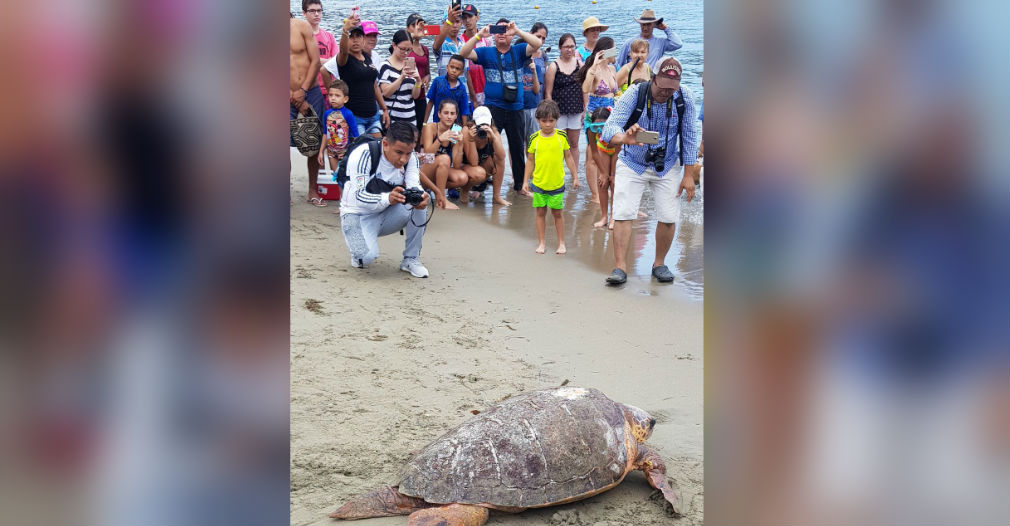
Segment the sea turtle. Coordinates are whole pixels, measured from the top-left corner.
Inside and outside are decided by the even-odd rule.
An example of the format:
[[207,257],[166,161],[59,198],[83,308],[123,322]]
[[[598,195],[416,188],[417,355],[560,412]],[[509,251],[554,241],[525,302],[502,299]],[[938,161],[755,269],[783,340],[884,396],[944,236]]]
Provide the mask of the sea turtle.
[[601,493],[618,485],[631,470],[644,470],[648,483],[660,491],[679,515],[677,496],[667,482],[665,465],[658,455],[642,443],[651,435],[656,421],[646,412],[636,407],[615,402],[596,389],[571,386],[533,391],[512,397],[467,420],[428,445],[408,462],[396,486],[388,486],[356,497],[329,515],[334,518],[350,519],[409,514],[408,525],[438,525],[480,526],[488,520],[489,509],[515,513],[528,509],[569,503]]

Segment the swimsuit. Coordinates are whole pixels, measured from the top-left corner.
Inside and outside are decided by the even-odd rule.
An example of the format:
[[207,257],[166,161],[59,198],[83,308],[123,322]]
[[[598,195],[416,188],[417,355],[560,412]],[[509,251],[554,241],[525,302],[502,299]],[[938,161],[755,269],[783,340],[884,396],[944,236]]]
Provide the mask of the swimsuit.
[[494,147],[492,141],[488,140],[484,147],[478,149],[478,164],[482,163],[488,158],[492,157],[494,154]]
[[613,93],[613,91],[610,87],[606,82],[606,81],[601,79],[594,93],[594,95],[600,96],[604,96]]
[[[615,92],[605,80],[601,79],[593,93],[589,95],[589,99],[585,114],[584,123],[587,134],[591,132],[590,127],[593,122],[591,114],[595,110],[601,107],[614,107],[614,97],[609,97],[605,96]],[[599,133],[594,130],[593,133]]]
[[451,142],[447,146],[440,143],[436,152],[435,151],[435,156],[442,155],[444,154],[449,156],[451,160],[453,144]]
[[598,138],[596,144],[597,150],[611,156],[615,155],[617,150],[617,146],[612,146]]

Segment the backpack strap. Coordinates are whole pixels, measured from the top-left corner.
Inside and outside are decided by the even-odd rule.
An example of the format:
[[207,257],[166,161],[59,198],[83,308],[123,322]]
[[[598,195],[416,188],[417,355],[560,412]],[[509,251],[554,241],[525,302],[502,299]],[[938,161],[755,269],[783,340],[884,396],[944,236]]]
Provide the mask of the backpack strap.
[[683,91],[682,89],[678,91],[674,101],[676,108],[678,118],[677,133],[679,137],[679,157],[681,162],[681,166],[684,166],[684,162],[683,157],[684,153],[683,136],[681,132],[684,114],[686,106],[683,95]]
[[[638,122],[646,106],[647,97],[652,83],[648,81],[639,85],[639,89],[637,93],[637,100],[636,105],[624,126],[624,131],[627,131],[631,127]],[[678,106],[678,115],[681,110],[681,106]],[[680,102],[683,103],[682,97]]]
[[377,170],[378,165],[380,160],[381,150],[381,140],[373,140],[368,143],[371,156],[371,167],[369,173],[370,176],[374,176]]

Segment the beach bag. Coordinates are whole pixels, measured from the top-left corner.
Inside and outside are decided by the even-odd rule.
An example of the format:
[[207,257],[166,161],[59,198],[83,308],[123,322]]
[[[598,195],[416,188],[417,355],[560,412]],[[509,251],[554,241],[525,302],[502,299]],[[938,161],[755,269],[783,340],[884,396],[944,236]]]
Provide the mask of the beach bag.
[[292,140],[300,153],[307,157],[318,155],[322,144],[323,132],[322,126],[318,117],[314,109],[310,104],[308,114],[297,113],[295,117],[290,120],[290,132]]

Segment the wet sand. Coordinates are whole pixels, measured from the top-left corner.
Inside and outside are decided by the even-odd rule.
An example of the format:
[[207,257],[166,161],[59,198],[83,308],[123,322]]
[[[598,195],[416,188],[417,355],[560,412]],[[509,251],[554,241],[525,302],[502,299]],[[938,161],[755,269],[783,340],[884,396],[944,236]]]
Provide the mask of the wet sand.
[[[640,472],[631,473],[619,487],[581,502],[511,515],[492,511],[488,524],[700,524],[703,516],[701,225],[683,221],[667,261],[678,277],[673,285],[661,285],[649,279],[654,221],[636,221],[632,242],[635,265],[626,286],[608,289],[602,282],[614,262],[609,232],[591,227],[599,212],[584,210],[589,193],[583,188],[565,207],[568,255],[553,255],[553,226],[548,219],[548,255],[535,255],[536,236],[530,200],[510,194],[511,208],[474,203],[458,211],[437,211],[428,228],[421,257],[432,277],[418,280],[398,270],[404,238],[397,234],[379,239],[380,257],[369,269],[351,269],[334,202],[324,209],[305,204],[305,158],[292,153],[291,274],[291,524],[344,524],[326,516],[350,497],[392,482],[409,455],[471,415],[515,393],[563,384],[598,388],[615,400],[643,407],[659,420],[649,443],[667,460],[669,482],[682,494],[684,518],[671,518]],[[355,521],[353,525],[406,524],[406,516]]]

